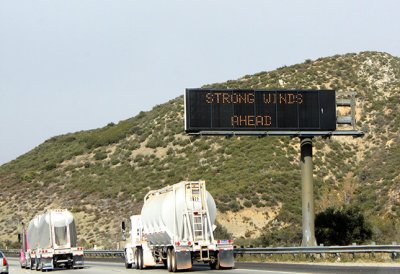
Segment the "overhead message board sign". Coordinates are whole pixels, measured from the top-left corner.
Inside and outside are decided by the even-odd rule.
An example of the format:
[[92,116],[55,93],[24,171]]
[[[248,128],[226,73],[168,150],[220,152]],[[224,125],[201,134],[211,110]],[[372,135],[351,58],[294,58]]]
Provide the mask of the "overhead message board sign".
[[225,89],[186,89],[185,96],[185,129],[187,133],[198,133],[204,131],[312,131],[334,131],[336,128],[336,94],[334,90],[247,90]]

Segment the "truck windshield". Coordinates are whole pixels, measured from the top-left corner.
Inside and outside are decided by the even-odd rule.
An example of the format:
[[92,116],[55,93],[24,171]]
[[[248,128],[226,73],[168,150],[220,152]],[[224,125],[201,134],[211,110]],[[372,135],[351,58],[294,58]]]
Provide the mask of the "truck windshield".
[[67,226],[63,226],[61,227],[54,227],[55,239],[56,244],[60,246],[65,245],[68,243],[67,234]]

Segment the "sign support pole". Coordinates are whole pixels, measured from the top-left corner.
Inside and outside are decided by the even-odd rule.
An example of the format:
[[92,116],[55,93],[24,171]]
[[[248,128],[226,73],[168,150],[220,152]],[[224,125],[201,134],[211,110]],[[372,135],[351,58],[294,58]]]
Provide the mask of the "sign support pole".
[[315,215],[314,208],[313,185],[313,172],[312,149],[312,138],[307,138],[301,137],[301,157],[300,161],[301,169],[302,193],[302,229],[303,235],[302,242],[302,246],[315,246],[317,245],[315,237]]

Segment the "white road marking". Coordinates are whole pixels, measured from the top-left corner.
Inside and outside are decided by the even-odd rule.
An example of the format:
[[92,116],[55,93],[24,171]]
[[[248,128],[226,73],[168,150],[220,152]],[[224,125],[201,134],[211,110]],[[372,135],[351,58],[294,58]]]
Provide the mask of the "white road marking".
[[313,274],[315,273],[299,272],[285,272],[279,271],[265,270],[261,270],[245,269],[235,269],[235,271],[241,271],[239,272],[243,273],[243,271],[250,272],[258,272],[265,273],[282,274]]

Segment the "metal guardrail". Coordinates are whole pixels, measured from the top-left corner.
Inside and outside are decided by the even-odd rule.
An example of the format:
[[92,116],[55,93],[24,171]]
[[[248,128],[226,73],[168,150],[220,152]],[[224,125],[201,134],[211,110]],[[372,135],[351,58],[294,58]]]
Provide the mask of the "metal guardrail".
[[[340,246],[326,246],[304,247],[239,247],[234,248],[234,255],[242,255],[246,254],[255,255],[266,254],[264,255],[281,254],[335,254],[339,255],[342,253],[356,254],[357,253],[371,253],[369,254],[382,253],[391,254],[392,259],[398,259],[400,254],[400,245],[395,244],[391,245],[362,245]],[[124,257],[124,250],[84,250],[84,254],[90,257],[92,256],[97,257]],[[20,250],[16,249],[10,249],[8,250],[3,250],[6,255],[10,255],[19,256]]]
[[352,254],[359,253],[387,253],[391,254],[393,259],[398,258],[400,253],[400,245],[362,245],[358,246],[353,244],[352,246],[326,246],[304,247],[274,247],[266,248],[262,247],[258,248],[235,248],[234,253],[238,255],[249,254],[264,254],[268,255],[277,254],[327,254],[335,254],[348,253]]
[[1,249],[2,252],[7,256],[19,256],[20,254],[20,250],[18,249]]
[[[122,250],[84,250],[84,255],[97,257],[123,257],[124,255],[124,251]],[[20,250],[18,249],[4,249],[6,250],[1,250],[8,256],[19,256],[20,254]]]
[[84,250],[84,255],[92,256],[109,257],[124,257],[124,250]]

